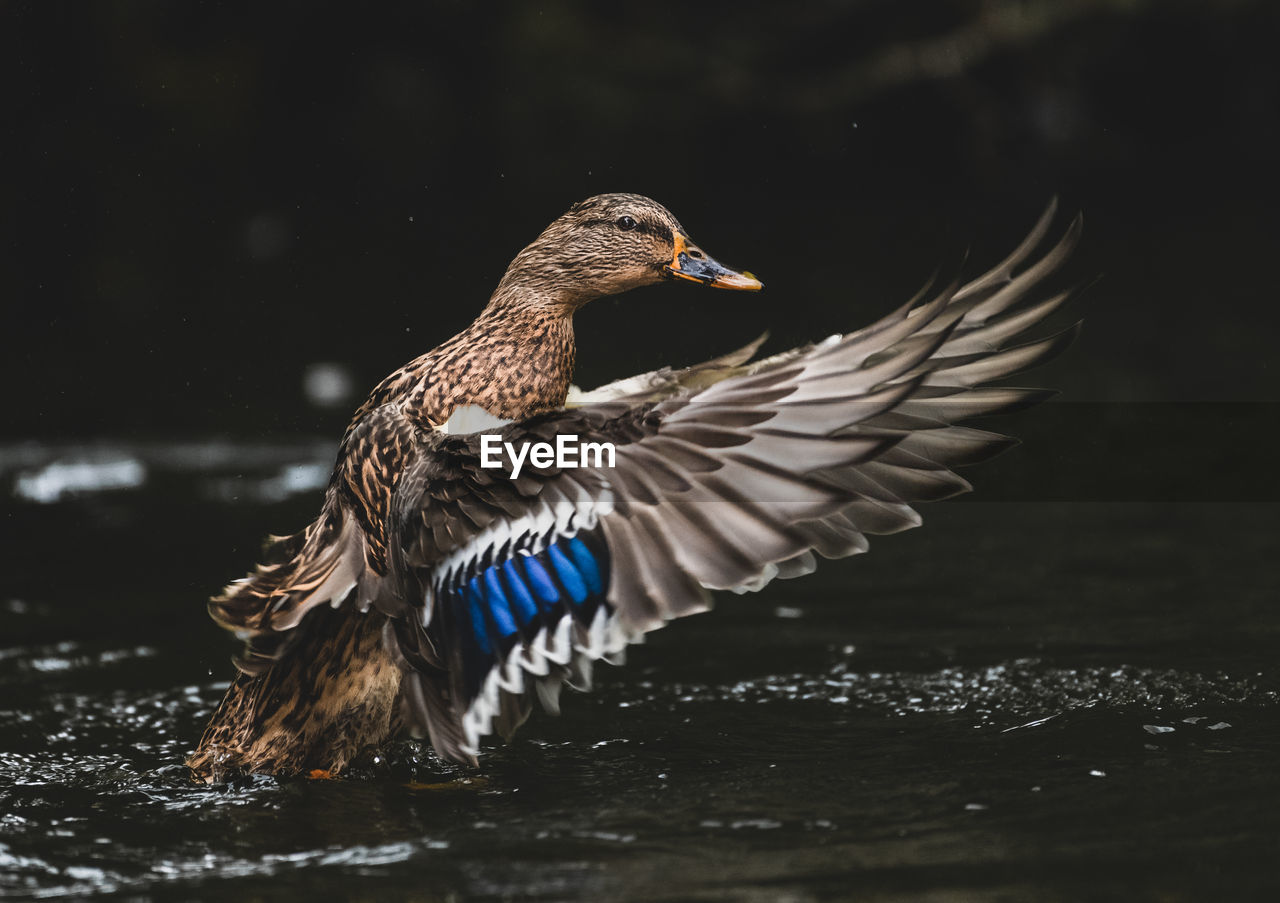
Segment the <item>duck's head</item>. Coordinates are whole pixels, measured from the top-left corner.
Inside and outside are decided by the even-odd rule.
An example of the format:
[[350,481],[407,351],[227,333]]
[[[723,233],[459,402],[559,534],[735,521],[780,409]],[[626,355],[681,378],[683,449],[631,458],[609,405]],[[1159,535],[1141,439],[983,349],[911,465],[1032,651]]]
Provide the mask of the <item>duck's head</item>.
[[514,295],[565,306],[569,312],[593,299],[669,279],[684,279],[718,288],[755,291],[763,285],[749,273],[736,271],[717,262],[694,244],[676,218],[665,207],[644,196],[633,194],[602,194],[574,204],[513,260],[495,296]]

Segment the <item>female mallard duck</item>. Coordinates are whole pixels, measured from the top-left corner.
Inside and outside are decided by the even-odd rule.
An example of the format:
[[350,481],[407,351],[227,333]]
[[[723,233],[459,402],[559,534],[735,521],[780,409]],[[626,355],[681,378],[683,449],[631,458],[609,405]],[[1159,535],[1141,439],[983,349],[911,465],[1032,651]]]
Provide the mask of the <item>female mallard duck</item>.
[[[759,290],[759,281],[718,263],[695,246],[670,212],[645,196],[612,193],[577,203],[515,257],[480,317],[463,332],[384,379],[356,413],[343,438],[319,518],[301,533],[269,541],[266,562],[210,602],[212,617],[247,642],[233,683],[188,763],[198,779],[212,781],[231,771],[337,774],[362,747],[379,744],[401,728],[429,740],[444,758],[474,763],[482,737],[495,729],[508,736],[529,714],[533,697],[554,712],[562,683],[586,687],[594,659],[617,660],[626,644],[671,619],[708,608],[710,589],[757,590],[773,578],[810,573],[816,556],[844,557],[867,549],[866,534],[894,533],[921,523],[910,503],[948,497],[970,487],[949,468],[988,458],[1013,440],[956,423],[1033,402],[1046,392],[982,385],[1040,361],[1064,346],[1075,330],[1010,348],[1009,343],[1065,302],[1067,293],[1020,305],[1069,254],[1080,230],[1078,217],[1051,251],[1024,267],[1050,227],[1052,207],[1008,259],[966,286],[950,285],[925,304],[910,303],[863,330],[750,363],[758,345],[681,371],[665,369],[615,382],[567,402],[575,354],[571,317],[590,300],[674,277],[726,289]],[[546,454],[520,458],[519,448],[568,436],[614,449],[569,468]],[[515,455],[493,455],[495,442],[510,443]]]

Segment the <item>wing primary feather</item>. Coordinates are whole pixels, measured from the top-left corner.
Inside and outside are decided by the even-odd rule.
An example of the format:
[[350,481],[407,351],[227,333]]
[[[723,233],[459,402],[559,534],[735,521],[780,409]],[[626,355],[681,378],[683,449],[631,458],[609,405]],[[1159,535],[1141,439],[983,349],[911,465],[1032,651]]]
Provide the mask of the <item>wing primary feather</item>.
[[[898,532],[921,524],[914,503],[950,497],[971,487],[953,468],[986,460],[1016,440],[958,423],[1042,402],[1051,392],[987,385],[1056,355],[1074,339],[1080,324],[1040,339],[1020,340],[1074,297],[1074,291],[1039,294],[1079,242],[1079,216],[1044,250],[1058,204],[1054,199],[1022,242],[1001,262],[970,282],[930,280],[910,301],[855,332],[755,360],[764,336],[743,348],[682,370],[664,368],[572,395],[566,408],[500,426],[505,441],[549,441],[566,432],[616,445],[616,467],[526,467],[517,481],[479,468],[475,435],[427,437],[441,453],[404,475],[396,512],[402,535],[388,554],[412,579],[386,582],[350,573],[358,605],[411,614],[385,635],[400,648],[399,664],[410,676],[403,698],[406,723],[449,757],[473,762],[481,739],[493,730],[507,736],[526,719],[534,701],[557,713],[563,685],[590,688],[595,660],[619,660],[626,646],[668,620],[710,607],[708,588],[747,591],[814,571],[818,557],[837,558],[865,552],[869,536]],[[312,595],[346,594],[347,559],[339,556],[308,572],[294,587]],[[275,646],[269,625],[248,601],[227,599],[223,617],[260,636],[258,656],[268,662]],[[278,539],[260,578],[266,588],[306,541]],[[306,613],[288,601],[271,616],[284,621]],[[431,613],[413,612],[411,599]]]

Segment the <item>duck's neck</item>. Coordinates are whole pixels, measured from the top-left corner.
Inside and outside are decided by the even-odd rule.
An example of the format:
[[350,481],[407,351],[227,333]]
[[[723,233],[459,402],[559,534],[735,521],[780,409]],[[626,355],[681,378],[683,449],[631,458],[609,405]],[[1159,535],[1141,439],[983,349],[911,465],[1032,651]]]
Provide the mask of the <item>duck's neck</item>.
[[562,308],[522,305],[518,308],[498,307],[491,303],[468,329],[469,357],[484,374],[481,406],[498,416],[514,420],[563,406],[572,377],[576,356],[572,314]]
[[582,302],[512,266],[494,293],[488,305],[471,325],[432,351],[413,360],[384,379],[354,415],[349,431],[374,409],[394,401],[403,404],[402,413],[424,429],[442,425],[458,405],[476,405],[504,419],[520,419],[563,406],[572,377],[575,355],[572,315]]
[[553,308],[533,305],[511,306],[491,303],[470,326],[434,351],[411,363],[390,378],[375,393],[395,394],[399,385],[408,390],[406,414],[424,426],[439,426],[460,405],[475,405],[503,419],[521,419],[563,406],[576,361],[572,317]]
[[481,316],[500,314],[514,317],[545,316],[558,316],[567,320],[582,306],[600,294],[598,289],[582,283],[562,270],[548,264],[539,254],[531,253],[537,245],[531,245],[512,261],[492,295]]

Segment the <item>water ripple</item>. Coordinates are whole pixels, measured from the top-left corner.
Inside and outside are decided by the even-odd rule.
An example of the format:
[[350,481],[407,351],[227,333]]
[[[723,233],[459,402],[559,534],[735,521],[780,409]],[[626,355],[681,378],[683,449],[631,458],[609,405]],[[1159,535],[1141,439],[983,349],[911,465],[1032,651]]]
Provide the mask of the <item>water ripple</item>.
[[[45,898],[203,887],[211,880],[267,878],[319,868],[356,876],[412,861],[414,870],[439,869],[474,892],[500,899],[511,886],[540,887],[552,898],[605,880],[595,864],[579,876],[571,864],[612,862],[617,850],[645,847],[656,815],[622,817],[595,795],[606,787],[618,813],[666,792],[668,761],[688,780],[709,780],[687,772],[705,757],[696,748],[664,750],[656,761],[640,727],[635,742],[599,735],[600,724],[565,742],[533,741],[488,751],[484,778],[436,763],[421,745],[403,741],[344,781],[318,782],[250,778],[226,787],[194,786],[180,763],[227,684],[214,682],[155,690],[62,691],[2,703],[0,732],[0,895]],[[624,679],[603,688],[602,706],[641,709],[623,720],[631,725],[680,723],[681,711],[706,706],[772,705],[760,718],[789,734],[802,730],[811,748],[836,718],[811,718],[814,705],[863,714],[856,731],[865,737],[866,717],[887,725],[907,716],[962,715],[967,722],[940,721],[927,727],[933,736],[979,736],[969,727],[980,727],[992,738],[1048,723],[1062,726],[1050,739],[1054,750],[1071,735],[1130,730],[1164,756],[1168,739],[1186,737],[1210,752],[1224,751],[1255,711],[1275,708],[1280,698],[1250,679],[1130,666],[1066,668],[1031,658],[980,667],[951,667],[920,673],[861,670],[850,652],[817,673],[771,675],[725,685],[666,684]],[[695,831],[731,835],[746,843],[809,844],[812,830],[836,831],[833,822],[791,818],[781,803],[756,808],[739,798],[783,779],[779,769],[709,811],[697,803],[683,815]],[[92,651],[70,643],[8,652],[7,665],[34,677],[71,668],[90,673],[113,661],[153,657],[150,647]],[[1107,710],[1140,708],[1102,724],[1057,716],[1094,707]],[[832,761],[845,761],[847,733],[830,739]],[[751,767],[752,757],[740,756],[717,781],[734,782],[734,768]],[[569,857],[540,870],[541,856],[552,847]],[[584,781],[586,800],[558,799]],[[990,802],[967,800],[966,812],[986,812]],[[524,798],[555,787],[530,810]],[[946,769],[941,777],[918,773],[921,782],[951,780]],[[501,837],[502,855],[494,858],[495,833]],[[896,759],[880,746],[887,769]],[[891,729],[878,742],[898,743]],[[505,882],[501,868],[510,865],[512,885]],[[986,741],[982,761],[997,747]]]
[[1133,666],[1062,668],[1031,658],[976,668],[950,667],[923,673],[862,671],[841,660],[821,674],[770,675],[723,686],[641,682],[638,686],[652,691],[619,704],[626,706],[655,701],[672,693],[679,702],[714,702],[735,701],[743,703],[819,702],[865,710],[883,709],[896,716],[963,713],[974,716],[979,725],[1006,726],[1012,721],[1091,707],[1103,702],[1112,707],[1140,706],[1158,710],[1185,710],[1207,705],[1246,705],[1270,707],[1280,704],[1280,693],[1262,687],[1252,680],[1221,674],[1208,675],[1171,669],[1151,669]]

